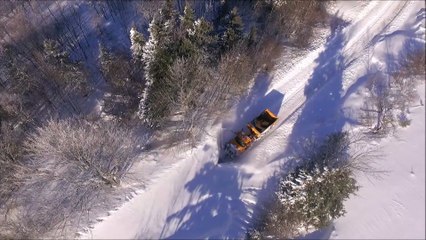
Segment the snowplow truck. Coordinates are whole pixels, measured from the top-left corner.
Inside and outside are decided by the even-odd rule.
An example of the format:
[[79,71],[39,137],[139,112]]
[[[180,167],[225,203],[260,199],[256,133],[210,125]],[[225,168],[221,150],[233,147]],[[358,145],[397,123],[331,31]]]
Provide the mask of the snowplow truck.
[[243,128],[241,131],[237,132],[235,137],[225,144],[224,150],[225,154],[225,158],[232,160],[247,150],[254,142],[262,137],[277,121],[278,117],[268,109],[266,109],[257,117],[249,123],[247,125],[245,131]]

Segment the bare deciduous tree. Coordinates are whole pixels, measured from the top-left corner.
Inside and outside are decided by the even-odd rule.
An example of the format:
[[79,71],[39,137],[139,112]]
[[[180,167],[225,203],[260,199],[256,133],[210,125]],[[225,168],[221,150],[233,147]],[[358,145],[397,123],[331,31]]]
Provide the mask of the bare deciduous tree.
[[[272,10],[266,24],[265,29],[266,33],[271,36],[279,36],[283,37],[292,44],[298,47],[306,47],[308,46],[313,35],[313,27],[319,24],[326,22],[327,16],[328,16],[325,7],[328,1],[285,1],[280,0],[276,1],[264,1],[263,5],[266,10],[267,11],[272,8]],[[258,4],[259,8],[263,4]]]
[[29,171],[24,165],[22,161],[23,151],[22,147],[19,145],[22,140],[22,133],[18,131],[13,130],[13,127],[9,126],[5,123],[2,123],[0,130],[0,211],[4,206],[8,202],[14,191],[15,191],[20,187]]
[[[135,160],[137,152],[137,145],[141,140],[129,130],[112,123],[91,123],[80,120],[66,120],[62,121],[50,120],[45,126],[40,128],[33,134],[28,139],[25,145],[33,160],[53,169],[59,169],[66,168],[78,170],[79,173],[73,177],[85,179],[96,179],[102,181],[107,184],[114,185],[119,184]],[[79,170],[84,168],[84,172]]]
[[223,55],[219,63],[215,72],[214,78],[214,82],[213,82],[216,94],[215,101],[221,102],[225,103],[224,107],[243,94],[253,82],[253,76],[256,70],[254,67],[254,61],[251,59],[246,51],[241,49],[245,47],[240,43],[231,50]]
[[402,57],[400,63],[394,71],[386,74],[380,71],[370,73],[366,88],[368,96],[364,102],[363,112],[361,117],[364,123],[368,125],[372,125],[372,132],[384,134],[395,128],[397,122],[402,126],[407,126],[410,122],[407,115],[410,111],[410,104],[418,98],[416,87],[418,83],[418,75],[424,74],[424,52],[420,51],[411,52],[407,50],[406,56]]
[[394,121],[393,111],[394,106],[391,99],[392,91],[390,87],[389,79],[383,73],[379,72],[372,73],[369,78],[367,88],[368,92],[368,96],[365,102],[365,107],[363,110],[369,112],[373,114],[376,120],[374,125],[372,129],[374,133],[383,132],[389,132],[390,128],[395,126]]
[[418,84],[418,76],[424,76],[425,72],[424,67],[425,55],[424,51],[420,51],[418,50],[413,52],[408,50],[408,52],[401,62],[399,69],[391,74],[391,86],[394,92],[394,99],[395,107],[401,111],[401,114],[409,113],[409,105],[418,98],[416,87]]

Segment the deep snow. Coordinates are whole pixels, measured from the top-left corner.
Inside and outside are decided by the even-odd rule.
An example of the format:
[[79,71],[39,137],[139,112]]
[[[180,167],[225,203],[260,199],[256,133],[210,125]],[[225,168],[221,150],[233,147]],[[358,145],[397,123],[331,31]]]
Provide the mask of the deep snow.
[[[356,103],[351,97],[365,80],[366,67],[374,56],[380,64],[381,51],[375,51],[375,47],[380,45],[392,33],[403,30],[407,33],[401,37],[425,39],[421,34],[422,28],[415,28],[417,14],[424,6],[424,2],[384,1],[375,1],[364,3],[346,1],[337,3],[331,10],[334,14],[336,21],[342,23],[341,28],[332,28],[321,46],[309,52],[289,69],[285,67],[285,59],[279,62],[274,72],[269,75],[259,76],[252,91],[219,122],[212,126],[203,144],[192,150],[160,150],[151,156],[149,161],[142,162],[135,168],[147,175],[147,187],[115,211],[81,236],[85,238],[207,238],[242,237],[258,208],[258,204],[274,187],[276,180],[275,174],[281,169],[288,170],[296,163],[289,160],[294,145],[300,140],[312,136],[321,137],[328,133],[356,126],[355,118],[347,114]],[[277,113],[280,119],[273,131],[239,159],[235,164],[215,165],[218,154],[218,142],[231,136],[231,130],[237,130],[266,107]],[[352,216],[349,212],[347,217],[336,223],[336,231],[331,235],[338,238],[357,236],[350,224],[363,221],[363,216]],[[403,194],[391,195],[396,191],[386,191],[381,195],[369,195],[375,198],[386,198],[387,204],[400,213],[397,202],[411,203],[421,210],[419,199],[412,202],[405,202]],[[416,178],[416,187],[424,187],[424,171],[422,182],[421,165],[415,166]],[[391,215],[379,214],[372,217],[375,222],[392,221]],[[356,199],[351,199],[348,203],[348,211],[358,215]],[[376,236],[364,226],[357,229],[365,233],[365,237]],[[401,221],[412,217],[409,210],[407,214],[402,214]],[[409,181],[396,184],[404,190]],[[411,129],[415,129],[417,118],[415,118]],[[384,180],[384,186],[395,183]],[[402,48],[395,43],[395,49]],[[375,205],[365,209],[370,211]],[[416,236],[422,234],[416,230]],[[403,175],[406,170],[401,169]]]

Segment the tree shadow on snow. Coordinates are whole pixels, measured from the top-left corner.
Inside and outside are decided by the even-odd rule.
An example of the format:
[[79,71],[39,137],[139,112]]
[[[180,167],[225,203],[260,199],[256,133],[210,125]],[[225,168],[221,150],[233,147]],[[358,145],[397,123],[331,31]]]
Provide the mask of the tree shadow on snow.
[[240,172],[236,167],[231,165],[219,166],[209,162],[200,170],[192,180],[185,185],[185,190],[192,193],[191,199],[189,204],[179,211],[171,215],[167,219],[167,225],[176,226],[176,229],[173,235],[166,237],[170,239],[194,239],[211,238],[215,239],[227,237],[231,237],[238,238],[244,230],[241,226],[241,221],[246,218],[249,213],[245,202],[240,199],[241,195],[241,182],[245,179],[251,176]]
[[[268,207],[269,201],[277,187],[278,181],[281,177],[296,167],[299,163],[297,159],[289,156],[293,156],[301,151],[300,143],[309,138],[322,138],[330,133],[342,130],[346,122],[355,122],[351,119],[345,118],[342,109],[343,104],[347,96],[343,96],[343,73],[345,69],[353,63],[352,59],[345,59],[342,53],[345,41],[341,28],[348,24],[336,16],[331,25],[331,34],[328,38],[324,50],[316,60],[317,66],[314,70],[304,89],[304,94],[306,98],[306,102],[301,107],[300,113],[288,137],[288,145],[284,151],[269,162],[271,163],[278,161],[280,164],[279,170],[269,178],[261,189],[257,191],[257,203],[254,209],[253,216],[261,221],[263,215]],[[285,119],[281,124],[286,123]]]
[[[347,96],[343,94],[343,73],[345,69],[353,63],[353,59],[345,59],[342,53],[345,42],[344,36],[340,28],[333,30],[326,43],[325,49],[315,61],[318,63],[306,85],[304,91],[306,97],[306,101],[294,125],[291,133],[288,138],[289,145],[285,151],[280,155],[276,157],[273,161],[281,160],[285,156],[291,155],[295,152],[300,151],[300,145],[305,139],[312,138],[316,138],[320,139],[331,133],[341,131],[346,122],[353,123],[357,122],[350,118],[346,118],[343,112],[342,107]],[[288,162],[282,167],[287,168]]]
[[[218,166],[208,161],[190,182],[185,185],[185,189],[192,194],[191,202],[196,204],[190,204],[167,218],[166,226],[176,226],[174,234],[167,237],[171,239],[206,238],[211,238],[215,239],[228,237],[239,238],[243,237],[248,224],[247,220],[252,215],[248,209],[251,203],[244,202],[241,197],[245,190],[241,189],[241,185],[244,180],[251,177],[251,174],[247,174],[237,168],[237,165],[231,164],[226,164]],[[264,109],[268,108],[278,115],[285,95],[275,90],[268,92],[271,81],[267,73],[260,73],[257,77],[254,85],[250,92],[242,99],[236,107],[235,113],[233,119],[227,119],[222,122],[223,133],[220,137],[219,141],[232,139],[235,132],[246,126],[246,124],[259,115]]]

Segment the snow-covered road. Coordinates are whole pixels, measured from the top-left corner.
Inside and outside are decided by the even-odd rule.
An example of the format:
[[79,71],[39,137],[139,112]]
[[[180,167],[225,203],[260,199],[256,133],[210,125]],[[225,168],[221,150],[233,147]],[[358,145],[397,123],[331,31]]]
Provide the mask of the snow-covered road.
[[[174,164],[158,172],[146,188],[81,237],[85,238],[108,238],[112,239],[125,238],[205,238],[242,237],[257,206],[258,201],[274,184],[274,174],[281,168],[290,168],[292,163],[286,158],[290,153],[290,145],[307,136],[318,135],[341,129],[351,121],[342,117],[342,106],[359,78],[365,74],[367,64],[371,58],[370,54],[376,43],[377,36],[404,27],[413,17],[413,12],[418,12],[424,4],[420,2],[390,1],[372,1],[360,6],[358,2],[349,2],[337,3],[333,9],[336,18],[350,19],[344,28],[331,29],[328,37],[323,45],[307,54],[290,69],[284,69],[284,65],[277,64],[275,72],[268,76],[258,79],[251,93],[222,119],[228,119],[214,125],[204,143],[197,148],[190,151],[177,153],[165,152],[157,156],[159,162],[163,159],[173,160]],[[234,164],[217,166],[218,146],[218,139],[229,137],[226,130],[236,130],[266,107],[277,113],[280,119],[274,130]]]

